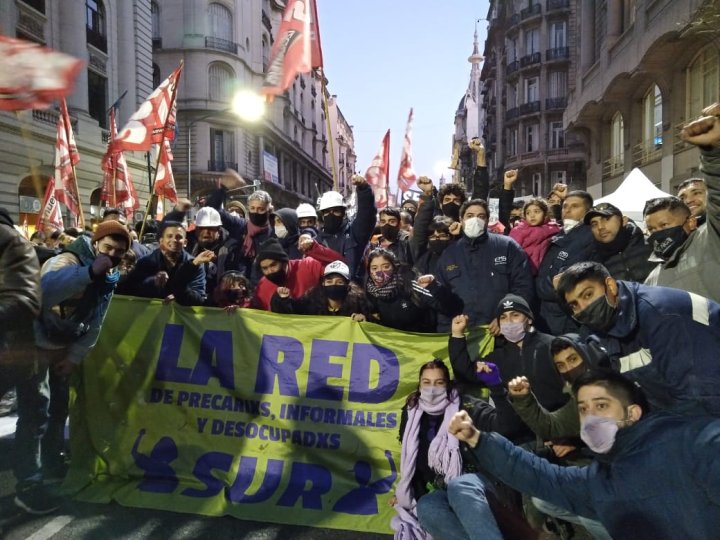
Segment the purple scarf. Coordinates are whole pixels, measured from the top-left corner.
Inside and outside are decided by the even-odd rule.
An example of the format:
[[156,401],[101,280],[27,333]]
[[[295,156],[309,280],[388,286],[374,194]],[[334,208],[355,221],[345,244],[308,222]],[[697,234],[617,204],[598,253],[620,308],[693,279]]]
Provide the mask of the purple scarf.
[[448,427],[451,420],[460,407],[460,397],[456,390],[452,390],[450,401],[446,398],[435,406],[427,407],[419,400],[418,405],[408,410],[408,417],[402,441],[400,470],[401,476],[395,491],[397,503],[395,508],[398,515],[391,522],[397,540],[427,540],[432,538],[418,523],[416,513],[416,502],[411,485],[415,470],[419,445],[420,421],[423,413],[436,415],[444,412],[443,420],[437,434],[430,444],[428,455],[428,464],[448,482],[462,473],[462,463],[458,439],[449,434]]

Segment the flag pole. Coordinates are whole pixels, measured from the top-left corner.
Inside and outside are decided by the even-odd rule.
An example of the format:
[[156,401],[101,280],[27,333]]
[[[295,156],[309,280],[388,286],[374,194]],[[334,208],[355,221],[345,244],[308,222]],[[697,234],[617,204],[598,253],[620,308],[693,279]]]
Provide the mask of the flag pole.
[[117,162],[114,167],[113,170],[113,180],[112,178],[113,186],[112,190],[113,198],[113,208],[117,208],[116,187],[117,166]]
[[338,186],[338,174],[335,159],[334,147],[329,112],[327,97],[326,80],[323,70],[319,70],[321,77],[321,84],[322,98],[325,115],[326,125],[326,129],[328,134],[329,148],[333,185],[333,190],[337,192]]
[[[164,124],[155,169],[150,186],[150,191],[145,213],[141,227],[139,236],[141,242],[153,198],[154,187],[159,169],[160,161],[164,147],[166,130],[172,113],[172,108],[176,106],[176,99],[180,76],[179,75],[175,81],[170,102],[170,111],[169,111]],[[180,59],[180,68],[182,69],[184,65],[184,60]],[[149,161],[149,153],[148,155],[148,163]]]

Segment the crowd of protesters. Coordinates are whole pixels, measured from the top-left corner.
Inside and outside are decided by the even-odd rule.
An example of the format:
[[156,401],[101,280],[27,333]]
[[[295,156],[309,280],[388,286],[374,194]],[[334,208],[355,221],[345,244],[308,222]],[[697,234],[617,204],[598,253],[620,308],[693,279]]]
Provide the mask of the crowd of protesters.
[[[566,535],[574,523],[595,538],[712,538],[720,521],[720,462],[714,458],[720,439],[720,329],[720,115],[720,106],[707,109],[703,118],[684,127],[683,138],[700,149],[702,177],[682,182],[677,196],[646,201],[643,224],[633,222],[611,203],[594,204],[591,194],[558,183],[547,197],[515,203],[513,187],[519,171],[505,171],[498,222],[492,222],[485,194],[471,199],[460,184],[435,185],[426,177],[419,178],[420,200],[406,200],[400,208],[376,209],[372,190],[363,177],[352,177],[357,206],[349,209],[341,193],[326,191],[315,206],[304,203],[295,208],[275,208],[268,192],[255,190],[244,203],[228,200],[228,191],[244,183],[231,170],[195,213],[189,201],[181,201],[163,220],[132,228],[120,210],[108,209],[92,231],[69,229],[22,238],[6,211],[0,211],[0,395],[15,387],[18,405],[15,468],[17,482],[15,503],[29,513],[47,513],[59,506],[47,485],[65,475],[68,464],[64,433],[68,413],[69,377],[97,340],[113,293],[226,310],[265,310],[283,314],[340,316],[406,331],[448,333],[449,366],[437,359],[419,359],[419,383],[402,410],[400,479],[391,503],[398,513],[392,524],[397,538],[536,538],[549,528]],[[467,345],[467,330],[484,324],[495,340],[491,354],[479,359]]]

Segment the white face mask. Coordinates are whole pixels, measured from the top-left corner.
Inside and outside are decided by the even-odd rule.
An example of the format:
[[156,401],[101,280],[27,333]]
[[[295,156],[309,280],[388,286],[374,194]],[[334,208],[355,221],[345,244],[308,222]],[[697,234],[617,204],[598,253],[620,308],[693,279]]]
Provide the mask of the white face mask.
[[578,225],[580,222],[575,220],[569,219],[564,219],[563,222],[563,230],[566,234],[567,233]]
[[275,234],[277,238],[282,239],[286,237],[288,233],[287,229],[283,226],[277,226],[277,224],[274,228]]
[[464,221],[463,226],[463,230],[466,236],[471,239],[476,238],[483,234],[485,230],[486,226],[486,221],[478,217],[472,217]]

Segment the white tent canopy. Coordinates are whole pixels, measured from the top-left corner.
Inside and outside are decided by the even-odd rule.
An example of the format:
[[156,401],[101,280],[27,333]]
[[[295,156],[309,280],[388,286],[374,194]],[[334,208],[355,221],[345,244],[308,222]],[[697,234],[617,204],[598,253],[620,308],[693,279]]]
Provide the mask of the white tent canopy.
[[634,168],[623,181],[616,191],[599,199],[595,200],[595,204],[606,202],[612,204],[621,210],[625,216],[639,223],[643,221],[643,210],[647,200],[660,197],[668,197],[670,195],[657,188],[647,176],[639,168]]

